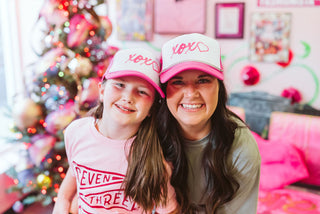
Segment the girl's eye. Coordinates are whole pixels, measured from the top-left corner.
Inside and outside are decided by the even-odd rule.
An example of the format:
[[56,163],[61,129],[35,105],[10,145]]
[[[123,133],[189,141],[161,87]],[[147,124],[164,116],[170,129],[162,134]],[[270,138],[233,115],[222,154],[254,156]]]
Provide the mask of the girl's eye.
[[140,90],[137,92],[141,95],[149,95],[146,91]]
[[125,85],[124,84],[120,82],[117,82],[115,83],[116,87],[121,88],[123,88]]

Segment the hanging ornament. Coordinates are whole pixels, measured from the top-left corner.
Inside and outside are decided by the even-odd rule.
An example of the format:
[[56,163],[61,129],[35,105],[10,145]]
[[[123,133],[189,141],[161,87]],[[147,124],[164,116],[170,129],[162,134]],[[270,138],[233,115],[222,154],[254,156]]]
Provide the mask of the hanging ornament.
[[302,96],[300,92],[296,89],[292,87],[290,87],[285,89],[284,89],[281,94],[281,96],[287,98],[291,99],[291,104],[298,103],[302,100]]
[[91,29],[95,28],[94,27],[86,18],[85,15],[81,14],[75,14],[70,20],[70,32],[67,37],[67,45],[71,48],[77,47],[78,46],[87,39],[88,36]]
[[40,173],[37,177],[37,184],[42,187],[46,187],[47,188],[51,186],[52,181],[50,177],[46,175],[41,173],[41,175]]
[[17,201],[13,204],[12,209],[15,213],[22,213],[24,209],[24,206],[22,202],[21,201]]
[[76,74],[80,77],[87,76],[92,72],[92,68],[93,66],[91,62],[88,58],[80,56],[77,57],[72,59],[68,65],[68,68],[69,66],[71,72]]
[[39,166],[42,161],[48,153],[53,147],[56,141],[56,138],[50,135],[44,134],[40,134],[38,135],[34,135],[31,139],[32,144],[28,150],[29,152],[31,161],[37,166]]
[[57,134],[58,131],[62,131],[71,121],[75,119],[76,115],[75,111],[74,110],[74,103],[72,102],[68,102],[70,103],[65,104],[62,109],[58,109],[54,111],[47,115],[46,119],[45,117],[46,128],[45,126],[46,131],[47,131],[52,134]]
[[258,70],[254,67],[250,65],[248,65],[243,68],[241,72],[241,78],[245,85],[251,86],[257,84],[259,82],[260,78],[260,74]]

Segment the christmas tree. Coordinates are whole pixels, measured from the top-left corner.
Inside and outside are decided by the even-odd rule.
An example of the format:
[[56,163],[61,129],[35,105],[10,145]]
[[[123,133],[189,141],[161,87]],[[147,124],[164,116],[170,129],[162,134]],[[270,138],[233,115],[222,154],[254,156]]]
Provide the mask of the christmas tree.
[[63,133],[66,126],[72,121],[85,115],[98,101],[98,91],[97,84],[104,73],[117,48],[108,45],[107,40],[112,30],[112,24],[106,15],[98,15],[96,7],[107,4],[102,0],[45,0],[40,12],[37,24],[44,23],[40,31],[42,40],[37,42],[40,46],[39,59],[31,67],[31,72],[26,76],[27,98],[21,99],[14,103],[12,110],[14,125],[11,129],[15,137],[10,141],[23,146],[21,162],[6,172],[14,179],[15,185],[9,188],[7,192],[19,192],[24,196],[20,203],[24,205],[40,202],[44,205],[48,205],[55,201],[61,183],[68,168],[68,163],[65,151]]

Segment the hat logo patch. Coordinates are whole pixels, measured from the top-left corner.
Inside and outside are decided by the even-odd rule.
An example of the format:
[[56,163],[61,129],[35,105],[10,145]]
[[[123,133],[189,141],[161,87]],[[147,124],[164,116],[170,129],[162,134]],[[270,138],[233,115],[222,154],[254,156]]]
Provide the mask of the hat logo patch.
[[209,51],[209,47],[204,43],[200,41],[199,42],[185,43],[177,44],[176,46],[172,47],[172,55],[171,57],[176,54],[178,55],[182,54],[186,54],[190,51],[191,52],[193,52],[197,50],[200,52],[207,52]]
[[150,66],[152,66],[152,68],[155,72],[159,73],[160,72],[159,70],[159,66],[157,62],[151,58],[145,57],[141,55],[134,54],[130,54],[129,57],[129,58],[125,63],[129,62],[128,61],[132,62],[136,64]]

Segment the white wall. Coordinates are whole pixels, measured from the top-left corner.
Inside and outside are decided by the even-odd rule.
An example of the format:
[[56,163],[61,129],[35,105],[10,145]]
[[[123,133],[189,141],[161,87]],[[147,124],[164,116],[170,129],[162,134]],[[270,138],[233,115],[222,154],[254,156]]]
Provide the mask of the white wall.
[[[314,7],[281,7],[275,8],[257,7],[257,0],[245,1],[245,16],[244,39],[218,39],[221,44],[222,49],[222,53],[225,57],[224,63],[226,82],[229,92],[242,91],[263,90],[275,95],[280,95],[283,89],[291,86],[297,88],[301,93],[303,97],[303,102],[311,104],[315,108],[320,109],[320,91],[319,87],[320,77],[320,61],[319,57],[320,51],[320,28],[318,27],[320,18],[320,6]],[[290,39],[290,45],[294,55],[292,62],[287,68],[283,68],[274,63],[264,63],[250,62],[248,58],[249,52],[249,35],[250,15],[254,12],[265,12],[267,11],[291,12],[292,16]],[[39,9],[43,0],[24,1],[20,0],[15,0],[20,2],[21,39],[23,51],[23,64],[24,66],[36,59],[31,50],[29,38],[32,34],[32,27],[38,14]],[[116,35],[116,15],[115,4],[116,0],[108,0],[108,7],[107,12],[114,26],[112,35],[109,39],[109,44],[116,45],[120,48],[142,46],[158,52],[164,42],[177,35],[165,35],[155,34],[153,41],[145,42],[118,41]],[[242,82],[240,75],[241,69],[246,65],[253,65],[258,69],[261,75],[261,79],[260,83],[254,86],[245,86]],[[205,34],[214,38],[214,4],[220,1],[212,0],[207,0],[207,13],[206,32]],[[311,46],[311,54],[306,58],[299,57],[304,53],[304,47],[301,42],[302,40]],[[219,2],[229,2],[227,0]]]

